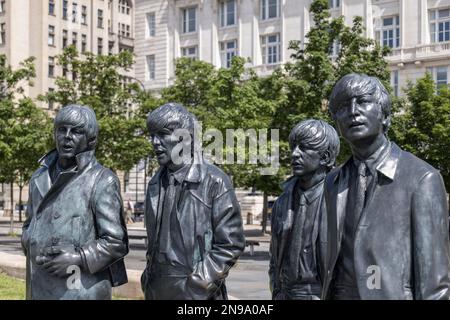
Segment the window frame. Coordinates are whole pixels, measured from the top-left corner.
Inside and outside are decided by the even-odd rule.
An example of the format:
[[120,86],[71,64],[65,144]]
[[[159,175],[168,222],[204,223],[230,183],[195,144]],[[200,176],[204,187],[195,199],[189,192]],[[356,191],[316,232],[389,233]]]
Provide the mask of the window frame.
[[[189,34],[196,33],[198,28],[197,23],[198,23],[197,14],[197,6],[189,6],[191,7],[186,7],[181,9],[182,13],[182,28],[181,30],[183,34]],[[191,9],[194,13],[194,30],[190,30],[190,24],[191,18],[188,16]]]
[[[281,0],[260,0],[260,19],[264,21],[276,19],[279,19],[281,14],[280,1]],[[270,1],[275,1],[276,3],[276,15],[271,17],[270,14],[270,10],[271,4],[270,6]]]
[[[221,61],[221,67],[224,68],[230,68],[233,57],[238,56],[238,43],[237,39],[232,39],[234,40],[221,41],[219,45]],[[228,48],[228,43],[233,43],[235,47],[231,48]]]
[[[271,34],[262,35],[261,38],[261,49],[263,64],[266,65],[275,65],[279,63],[281,63],[282,59],[281,52],[282,45],[281,44],[281,37],[280,33],[273,33]],[[273,36],[277,36],[277,42],[269,42],[269,38]],[[272,58],[276,57],[276,61],[268,62]],[[275,56],[273,52],[273,51],[274,47],[276,49]],[[272,52],[270,54],[269,50],[270,52],[272,48]]]
[[55,45],[55,26],[53,25],[48,25],[48,43],[47,41],[48,46],[50,46],[54,47]]
[[[237,1],[235,0],[220,0],[219,3],[219,26],[222,28],[233,26],[237,25]],[[228,24],[228,20],[230,12],[227,10],[229,9],[228,4],[229,2],[233,2],[233,13],[232,11],[233,17],[233,23]]]
[[146,34],[147,38],[155,37],[156,35],[156,12],[150,12],[146,14],[147,30]]
[[[450,41],[450,8],[436,8],[434,9],[430,9],[428,13],[429,25],[429,35],[431,43],[442,43]],[[448,11],[448,16],[444,17],[439,17],[441,11]],[[440,30],[440,24],[444,26],[442,33]],[[444,40],[440,41],[440,34],[443,33],[443,39]],[[431,16],[434,15],[434,18]]]

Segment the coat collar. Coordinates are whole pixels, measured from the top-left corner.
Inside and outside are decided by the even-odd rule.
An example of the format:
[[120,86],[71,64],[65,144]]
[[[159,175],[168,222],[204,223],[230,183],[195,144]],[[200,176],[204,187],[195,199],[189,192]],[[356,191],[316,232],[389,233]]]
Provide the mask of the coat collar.
[[[204,166],[202,166],[203,162],[203,161],[200,163],[196,163],[194,162],[190,167],[187,173],[184,177],[184,181],[186,181],[192,183],[199,183],[204,172]],[[150,179],[149,185],[152,185],[159,184],[160,179],[162,175],[166,169],[165,167],[160,167],[151,180]]]
[[[81,171],[91,162],[94,157],[95,153],[95,150],[89,150],[80,153],[76,155],[76,160],[78,169],[77,170],[77,171]],[[57,161],[58,157],[58,153],[56,149],[53,149],[41,158],[39,161],[40,164],[48,169]]]

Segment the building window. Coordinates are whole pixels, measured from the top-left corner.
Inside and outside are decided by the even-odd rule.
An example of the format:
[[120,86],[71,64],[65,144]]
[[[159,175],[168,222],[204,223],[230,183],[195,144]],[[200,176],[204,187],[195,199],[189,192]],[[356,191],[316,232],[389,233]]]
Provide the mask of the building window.
[[68,71],[67,64],[63,64],[62,67],[62,76],[66,78],[67,78]]
[[130,25],[125,24],[121,23],[118,24],[119,30],[119,34],[120,36],[130,38],[131,36],[131,29]]
[[336,8],[340,7],[340,0],[329,0],[329,8]]
[[443,42],[450,41],[450,9],[440,9],[435,10],[430,10],[429,14],[430,26],[430,39],[432,43],[439,42]]
[[77,3],[73,3],[72,6],[72,22],[74,22],[74,24],[77,20]]
[[341,47],[340,41],[336,40],[334,40],[331,46],[330,51],[330,55],[333,59],[334,58],[338,57],[339,53],[340,53]]
[[147,80],[154,80],[155,78],[155,55],[148,55],[147,58]]
[[53,57],[49,57],[48,60],[48,76],[50,77],[54,77],[55,65],[55,58]]
[[436,84],[436,88],[438,89],[444,86],[448,86],[448,72],[449,66],[439,66],[437,67],[429,67],[425,70],[428,72],[432,75],[433,79]]
[[263,64],[275,64],[279,62],[280,62],[281,58],[280,50],[281,46],[280,41],[280,35],[278,34],[274,34],[270,35],[266,35],[261,37],[262,50]]
[[[49,98],[48,104],[48,108],[49,110],[53,110],[54,102],[52,97],[50,100]],[[49,88],[48,91],[51,94],[55,93],[54,92],[54,88]]]
[[399,16],[395,16],[382,19],[382,25],[380,30],[376,31],[375,36],[376,40],[383,46],[386,46],[392,48],[396,48],[400,46],[400,35],[399,20]]
[[237,43],[236,39],[231,41],[220,42],[221,60],[221,64],[223,68],[229,68],[231,65],[232,59],[233,57],[238,55],[237,50]]
[[119,12],[129,15],[130,13],[130,9],[131,9],[129,5],[127,0],[119,0]]
[[62,44],[62,48],[65,49],[67,47],[68,37],[68,32],[67,30],[63,30]]
[[181,52],[183,57],[186,57],[191,58],[195,60],[198,58],[197,51],[197,46],[191,46],[189,47],[185,47],[181,48]]
[[97,26],[99,28],[103,28],[103,10],[98,9],[98,19],[97,23],[98,21]]
[[82,6],[81,22],[83,25],[87,25],[87,8],[86,6]]
[[78,33],[74,32],[72,34],[72,44],[76,49],[77,47],[78,38],[77,40],[77,34]]
[[279,16],[279,0],[260,0],[261,6],[261,19],[264,20],[276,18]]
[[148,12],[146,16],[147,20],[147,37],[151,37],[155,36],[156,32],[156,20],[155,13],[153,12],[149,13]]
[[87,36],[84,34],[82,34],[81,50],[83,53],[86,52],[87,46]]
[[108,55],[113,55],[114,45],[114,41],[109,41],[108,46]]
[[236,1],[234,0],[221,0],[219,4],[219,9],[220,25],[221,27],[235,25],[236,23]]
[[1,0],[3,1],[0,1],[0,13],[1,13],[5,12],[6,8],[5,2],[6,4],[5,0]]
[[442,87],[447,86],[448,82],[448,67],[446,66],[444,67],[437,67],[436,70],[436,84],[438,89]]
[[51,25],[49,25],[48,30],[48,45],[50,46],[54,46],[55,44],[55,27]]
[[48,5],[48,11],[49,15],[55,15],[55,5],[54,0],[49,0]]
[[67,20],[68,18],[68,2],[67,0],[63,0],[62,12],[62,16],[64,20]]
[[103,40],[102,38],[98,38],[97,47],[98,45],[97,49],[97,53],[98,55],[102,55],[103,53]]
[[4,45],[6,42],[6,23],[2,23],[1,25],[0,23],[0,45]]
[[391,86],[393,87],[394,95],[394,96],[398,97],[399,93],[399,74],[398,70],[395,70],[391,72]]
[[196,31],[196,15],[197,7],[190,7],[192,8],[188,8],[182,9],[182,27],[183,33],[197,32]]

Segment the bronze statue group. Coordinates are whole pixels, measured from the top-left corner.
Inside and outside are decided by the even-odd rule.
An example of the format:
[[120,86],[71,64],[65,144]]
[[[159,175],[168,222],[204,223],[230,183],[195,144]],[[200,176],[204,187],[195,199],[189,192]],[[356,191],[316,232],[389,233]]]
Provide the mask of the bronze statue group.
[[[390,122],[390,96],[378,79],[362,74],[348,74],[337,82],[329,99],[329,109],[339,133],[350,146],[352,154],[346,162],[335,168],[335,163],[340,147],[338,134],[331,125],[321,120],[305,120],[295,126],[290,134],[292,176],[283,184],[283,191],[274,204],[271,225],[269,281],[273,299],[317,300],[322,299],[347,300],[388,299],[450,299],[448,205],[443,180],[438,170],[402,149],[386,137]],[[27,259],[26,299],[111,299],[112,288],[128,282],[124,260],[128,252],[128,239],[118,177],[95,160],[95,149],[99,130],[94,111],[87,106],[67,105],[58,112],[54,121],[54,137],[57,146],[40,160],[41,166],[32,176],[29,186],[29,201],[22,236],[22,246]],[[192,145],[188,145],[188,156],[179,157],[180,138],[176,131],[182,129],[193,137],[196,118],[181,105],[170,102],[149,113],[147,123],[154,151],[160,167],[148,184],[145,202],[145,221],[148,239],[146,266],[141,278],[141,286],[147,300],[227,300],[226,277],[244,250],[245,240],[239,204],[229,177],[218,167],[205,161]]]

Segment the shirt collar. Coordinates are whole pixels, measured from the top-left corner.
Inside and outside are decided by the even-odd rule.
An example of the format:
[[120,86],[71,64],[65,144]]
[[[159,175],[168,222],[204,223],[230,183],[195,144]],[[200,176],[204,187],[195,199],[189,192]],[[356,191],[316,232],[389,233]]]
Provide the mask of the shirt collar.
[[311,203],[320,196],[322,191],[322,187],[325,179],[322,179],[322,180],[307,190],[303,190],[300,188],[299,187],[297,192],[298,192],[301,197],[302,193],[305,197],[308,205],[309,204]]
[[371,155],[366,159],[358,159],[358,157],[354,155],[353,156],[353,163],[357,168],[362,160],[363,161],[364,161],[368,169],[373,176],[375,172],[375,170],[378,170],[378,166],[385,160],[389,153],[391,148],[390,147],[390,143],[387,139],[387,141]]
[[186,164],[181,168],[174,172],[171,172],[171,171],[167,169],[167,174],[172,174],[177,182],[180,184],[184,181],[191,166],[190,164]]

